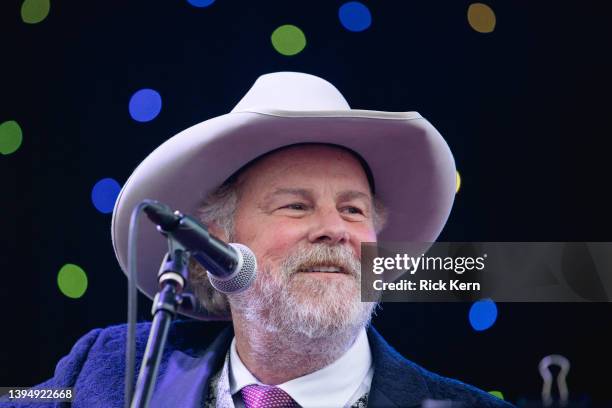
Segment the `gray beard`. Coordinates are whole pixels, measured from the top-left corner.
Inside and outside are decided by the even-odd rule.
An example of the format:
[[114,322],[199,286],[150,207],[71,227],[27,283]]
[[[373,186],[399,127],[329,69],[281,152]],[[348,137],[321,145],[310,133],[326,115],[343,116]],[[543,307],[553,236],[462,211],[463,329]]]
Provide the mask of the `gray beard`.
[[[353,252],[347,246],[330,246],[326,244],[314,244],[297,248],[283,260],[277,261],[278,266],[275,271],[270,262],[264,263],[258,272],[258,276],[252,287],[244,292],[228,296],[234,314],[238,312],[247,323],[269,333],[277,333],[290,343],[334,337],[352,336],[360,329],[368,325],[377,303],[371,302],[361,302],[360,289],[360,263]],[[340,265],[348,275],[320,279],[298,271],[314,264]]]

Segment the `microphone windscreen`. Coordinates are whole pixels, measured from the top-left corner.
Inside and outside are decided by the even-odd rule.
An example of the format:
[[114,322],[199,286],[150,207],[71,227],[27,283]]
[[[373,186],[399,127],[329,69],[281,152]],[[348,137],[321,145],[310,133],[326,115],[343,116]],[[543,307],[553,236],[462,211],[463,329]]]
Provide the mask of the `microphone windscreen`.
[[246,290],[254,281],[256,276],[257,266],[256,258],[254,254],[247,246],[236,243],[231,243],[230,246],[235,249],[239,256],[239,262],[234,273],[223,279],[215,276],[208,272],[208,276],[213,287],[223,293],[237,293]]

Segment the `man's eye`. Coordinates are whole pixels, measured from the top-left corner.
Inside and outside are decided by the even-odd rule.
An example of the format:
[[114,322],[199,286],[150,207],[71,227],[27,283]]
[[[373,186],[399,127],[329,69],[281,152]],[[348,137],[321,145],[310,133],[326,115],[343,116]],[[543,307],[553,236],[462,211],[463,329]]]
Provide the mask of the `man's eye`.
[[344,208],[344,211],[348,212],[350,214],[363,214],[363,211],[359,208],[350,206]]
[[305,204],[299,203],[294,203],[285,206],[281,208],[284,208],[294,210],[302,211],[306,209],[307,208]]

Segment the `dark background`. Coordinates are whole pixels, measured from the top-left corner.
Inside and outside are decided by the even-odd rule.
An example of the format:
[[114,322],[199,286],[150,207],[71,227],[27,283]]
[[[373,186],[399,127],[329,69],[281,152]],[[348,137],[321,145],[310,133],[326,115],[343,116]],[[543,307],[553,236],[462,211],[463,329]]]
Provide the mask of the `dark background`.
[[[395,111],[415,110],[431,121],[448,141],[464,182],[440,241],[611,241],[610,98],[610,16],[599,2],[531,2],[523,1],[487,2],[498,16],[495,32],[481,35],[468,25],[466,14],[470,1],[364,1],[372,13],[372,27],[358,34],[345,30],[338,20],[339,1],[218,1],[208,8],[196,8],[183,1],[133,1],[128,2],[52,2],[50,15],[38,25],[23,24],[19,15],[21,1],[1,2],[0,121],[16,120],[23,130],[24,142],[17,152],[0,158],[2,242],[0,248],[3,311],[0,386],[31,386],[52,376],[56,362],[89,329],[123,323],[126,311],[126,281],[114,257],[110,237],[110,215],[98,212],[90,201],[91,188],[101,178],[112,177],[122,184],[140,161],[164,140],[197,122],[229,112],[260,74],[284,69],[316,74],[335,84],[353,108]],[[568,386],[573,397],[587,396],[601,406],[612,403],[612,304],[498,304],[499,316],[493,328],[475,333],[468,321],[469,303],[446,304],[385,304],[373,323],[402,354],[436,372],[468,382],[486,390],[501,390],[508,400],[537,399],[542,386],[536,366],[543,356],[559,352],[571,360]],[[127,106],[132,93],[142,88],[156,88],[163,100],[162,112],[152,122],[140,123],[131,119]],[[57,272],[66,262],[80,265],[88,273],[89,287],[82,299],[69,299],[57,290]],[[291,58],[277,53],[269,43],[272,31],[282,24],[294,24],[306,33],[307,47]],[[148,319],[149,302],[141,298],[139,318]]]

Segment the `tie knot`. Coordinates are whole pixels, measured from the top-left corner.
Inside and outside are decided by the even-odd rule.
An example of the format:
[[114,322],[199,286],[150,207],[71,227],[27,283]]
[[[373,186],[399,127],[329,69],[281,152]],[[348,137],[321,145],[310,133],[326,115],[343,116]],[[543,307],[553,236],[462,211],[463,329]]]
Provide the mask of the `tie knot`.
[[255,385],[249,385],[241,388],[241,394],[246,408],[298,408],[299,406],[285,391],[275,386]]

